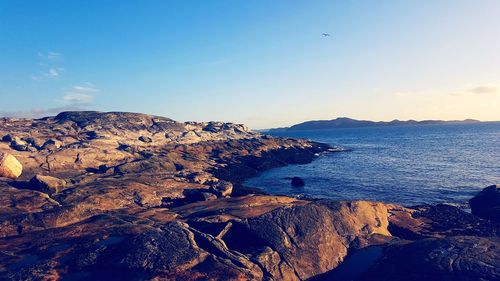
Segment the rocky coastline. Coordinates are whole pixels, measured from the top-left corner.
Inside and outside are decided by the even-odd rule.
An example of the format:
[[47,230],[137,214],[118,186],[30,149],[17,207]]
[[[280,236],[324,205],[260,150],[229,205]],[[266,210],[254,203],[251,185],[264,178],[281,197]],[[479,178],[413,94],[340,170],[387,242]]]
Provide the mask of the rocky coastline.
[[406,207],[382,202],[318,200],[269,195],[242,185],[244,180],[270,168],[313,161],[317,155],[331,149],[326,145],[305,140],[277,138],[253,132],[242,125],[217,122],[177,122],[171,119],[143,114],[116,112],[66,112],[39,120],[0,118],[0,279],[5,280],[424,280],[500,280],[500,253],[499,186],[488,187],[471,201],[472,215],[450,205]]

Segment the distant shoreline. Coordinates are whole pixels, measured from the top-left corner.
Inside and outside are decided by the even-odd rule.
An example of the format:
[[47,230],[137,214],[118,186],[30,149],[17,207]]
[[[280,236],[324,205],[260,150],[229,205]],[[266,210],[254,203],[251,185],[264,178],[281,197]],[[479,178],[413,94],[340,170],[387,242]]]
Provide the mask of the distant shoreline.
[[271,133],[276,132],[299,131],[329,130],[333,129],[356,128],[383,127],[410,126],[432,125],[453,124],[465,124],[488,123],[500,122],[500,121],[482,121],[473,119],[457,120],[443,121],[445,120],[424,120],[420,121],[412,120],[402,121],[398,120],[388,121],[379,121],[359,120],[342,117],[330,120],[318,120],[308,121],[293,125],[289,127],[274,128],[268,129],[263,129],[258,131]]

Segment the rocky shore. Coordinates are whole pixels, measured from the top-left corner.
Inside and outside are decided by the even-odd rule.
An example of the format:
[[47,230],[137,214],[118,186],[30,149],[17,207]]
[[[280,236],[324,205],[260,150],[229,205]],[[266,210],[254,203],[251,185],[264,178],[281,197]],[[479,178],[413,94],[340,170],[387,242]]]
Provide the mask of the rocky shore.
[[500,253],[499,186],[488,187],[471,201],[472,215],[449,205],[405,207],[381,202],[317,200],[268,195],[242,186],[243,180],[269,168],[312,161],[318,153],[329,151],[327,145],[304,140],[276,138],[250,131],[242,125],[216,122],[198,123],[180,123],[167,118],[131,113],[65,112],[56,116],[36,120],[0,118],[0,271],[0,279],[7,280],[348,280],[500,280]]

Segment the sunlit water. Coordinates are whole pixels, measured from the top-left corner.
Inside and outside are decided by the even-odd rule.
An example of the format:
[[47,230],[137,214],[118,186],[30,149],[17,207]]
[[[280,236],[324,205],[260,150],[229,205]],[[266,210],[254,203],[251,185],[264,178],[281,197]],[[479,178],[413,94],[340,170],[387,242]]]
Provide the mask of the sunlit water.
[[[258,176],[247,181],[246,185],[260,188],[272,194],[303,195],[320,198],[343,199],[364,199],[398,203],[408,205],[443,202],[465,205],[468,199],[488,185],[500,183],[500,122],[493,123],[409,126],[374,128],[361,128],[275,133],[276,136],[299,137],[343,147],[349,151],[325,154],[309,164],[301,165],[292,165],[267,171]],[[306,186],[301,188],[291,187],[288,177],[299,176],[305,180]]]

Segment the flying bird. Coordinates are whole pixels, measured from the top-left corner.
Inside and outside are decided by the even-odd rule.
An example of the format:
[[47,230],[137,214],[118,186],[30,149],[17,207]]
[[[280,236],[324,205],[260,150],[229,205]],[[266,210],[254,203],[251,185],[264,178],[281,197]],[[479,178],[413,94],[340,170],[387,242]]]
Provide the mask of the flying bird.
[[330,34],[328,33],[322,33],[323,36],[326,37],[330,36]]

